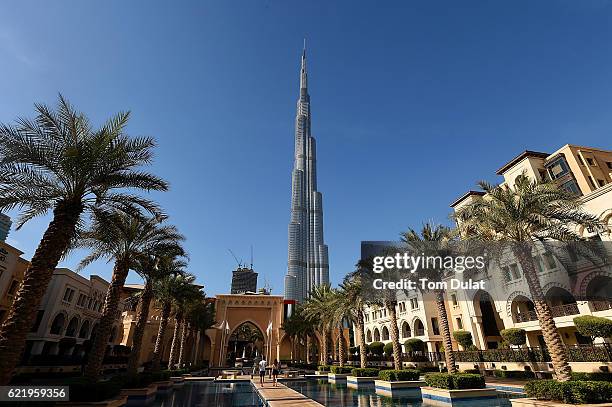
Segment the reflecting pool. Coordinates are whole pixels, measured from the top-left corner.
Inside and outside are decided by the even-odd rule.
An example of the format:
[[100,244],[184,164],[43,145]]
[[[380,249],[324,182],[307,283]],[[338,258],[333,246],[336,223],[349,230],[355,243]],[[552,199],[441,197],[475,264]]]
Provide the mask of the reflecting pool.
[[177,389],[162,398],[158,398],[152,406],[161,407],[212,406],[219,407],[259,407],[263,406],[253,386],[248,382],[225,383],[215,382],[201,382],[191,381],[184,384],[182,388]]

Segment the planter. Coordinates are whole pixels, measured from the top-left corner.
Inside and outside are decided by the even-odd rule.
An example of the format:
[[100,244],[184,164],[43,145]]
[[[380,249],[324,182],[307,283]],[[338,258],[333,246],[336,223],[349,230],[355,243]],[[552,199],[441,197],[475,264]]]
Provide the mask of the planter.
[[157,394],[163,395],[167,394],[172,391],[173,387],[173,382],[169,380],[167,381],[160,381],[152,383],[152,385],[156,385],[157,387]]
[[363,388],[370,387],[374,385],[375,377],[365,377],[347,376],[347,386],[353,388],[358,389]]
[[119,396],[126,396],[127,398],[126,406],[146,406],[154,401],[157,393],[157,385],[152,384],[147,387],[143,388],[131,389],[122,389]]
[[422,387],[421,389],[423,401],[427,400],[430,405],[443,406],[453,405],[453,403],[460,403],[464,404],[468,401],[473,401],[475,402],[488,399],[497,400],[497,390],[492,388],[476,389],[470,389],[452,390],[429,387]]
[[170,377],[170,381],[172,381],[174,387],[179,387],[183,385],[184,384],[184,380],[183,377],[179,376],[174,376],[176,377]]
[[326,376],[330,373],[329,372],[315,371],[315,375],[320,376]]
[[103,401],[95,402],[57,402],[55,405],[65,407],[124,407],[127,403],[127,396],[118,396],[115,398]]
[[347,380],[348,374],[340,374],[330,373],[329,372],[328,377],[329,382],[333,383],[340,382],[344,382]]
[[400,396],[408,397],[413,396],[416,398],[420,398],[420,388],[425,385],[425,381],[386,381],[377,379],[374,381],[376,393],[380,395],[389,397]]
[[586,404],[582,404],[578,405],[574,404],[568,404],[560,402],[549,401],[533,399],[534,398],[521,398],[517,399],[511,399],[510,401],[513,407],[573,407],[577,406],[586,407],[612,407],[612,403]]

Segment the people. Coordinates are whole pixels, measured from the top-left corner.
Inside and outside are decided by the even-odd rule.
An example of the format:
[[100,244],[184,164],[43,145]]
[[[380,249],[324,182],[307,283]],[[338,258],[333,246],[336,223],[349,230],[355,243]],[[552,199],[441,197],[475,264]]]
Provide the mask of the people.
[[258,368],[260,360],[259,356],[256,355],[253,361],[253,366],[251,374],[251,380],[258,372]]
[[264,355],[259,363],[259,368],[260,384],[263,388],[264,386],[265,380],[265,376],[267,364],[265,357]]
[[273,385],[275,388],[277,385],[277,377],[279,373],[280,367],[280,365],[277,359],[275,359],[272,367]]

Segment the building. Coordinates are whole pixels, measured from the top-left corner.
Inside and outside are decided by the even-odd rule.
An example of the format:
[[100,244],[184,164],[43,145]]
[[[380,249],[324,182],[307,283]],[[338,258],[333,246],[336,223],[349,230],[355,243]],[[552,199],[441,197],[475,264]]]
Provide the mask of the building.
[[11,219],[9,216],[2,213],[0,213],[0,242],[4,242],[7,238],[10,231],[11,225],[12,224]]
[[21,257],[23,253],[19,250],[4,242],[0,241],[0,325],[6,318],[9,310],[12,304],[15,295],[20,285],[23,280],[24,274],[29,264],[29,262]]
[[288,268],[285,280],[285,299],[303,301],[314,286],[329,283],[328,249],[324,242],[323,229],[323,218],[322,195],[317,189],[316,154],[316,142],[311,133],[311,123],[310,100],[307,85],[306,52],[304,47],[301,63],[300,84],[300,94],[297,104],[297,110],[295,128],[295,141],[294,164],[292,175],[291,215],[288,231]]
[[[451,331],[466,330],[472,333],[474,344],[479,350],[496,349],[503,345],[500,330],[508,328],[522,328],[527,332],[527,346],[541,347],[544,342],[526,281],[522,277],[522,271],[517,261],[509,257],[503,257],[499,264],[490,264],[486,274],[472,277],[485,280],[487,290],[447,290],[445,294],[447,313]],[[501,167],[496,173],[503,178],[502,185],[512,188],[518,175],[525,174],[532,179],[553,180],[563,187],[579,195],[585,211],[597,216],[608,226],[607,230],[601,231],[578,230],[580,234],[591,240],[612,241],[612,151],[572,145],[566,145],[552,153],[525,151]],[[569,275],[559,260],[543,249],[533,255],[540,272],[540,282],[553,314],[556,325],[566,345],[570,346],[589,342],[589,338],[582,337],[575,328],[573,318],[579,315],[590,315],[612,318],[612,266],[597,270],[589,265],[580,267]],[[437,311],[431,300],[416,292],[413,297],[400,298],[397,307],[400,341],[415,337],[426,342],[428,351],[434,351],[442,348],[437,319]],[[370,307],[364,310],[366,342],[379,341],[390,342],[389,317],[385,309]],[[468,191],[450,205],[455,211],[485,194],[480,191]],[[572,362],[572,368],[577,371],[592,369],[592,364]],[[525,364],[504,363],[508,370],[523,370]],[[545,362],[535,367],[541,371],[551,369]],[[460,349],[453,339],[453,349]],[[464,368],[472,368],[474,363],[468,363]],[[485,368],[496,368],[489,363]]]
[[255,293],[257,290],[257,281],[258,273],[254,272],[252,268],[243,267],[239,267],[232,272],[231,294],[243,294],[249,292]]

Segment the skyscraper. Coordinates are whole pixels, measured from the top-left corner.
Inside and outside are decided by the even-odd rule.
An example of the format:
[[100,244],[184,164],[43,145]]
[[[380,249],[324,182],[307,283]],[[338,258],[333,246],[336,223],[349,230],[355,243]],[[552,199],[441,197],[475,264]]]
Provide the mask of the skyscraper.
[[324,244],[323,229],[323,218],[322,195],[317,189],[316,158],[316,141],[311,135],[310,97],[307,86],[306,51],[305,46],[301,61],[300,84],[300,93],[297,105],[295,128],[295,141],[294,164],[292,175],[291,215],[288,231],[288,270],[285,279],[285,298],[301,301],[308,297],[309,293],[314,286],[329,283],[328,247]]
[[7,238],[10,231],[11,225],[12,223],[10,217],[2,213],[0,213],[0,241],[6,241],[6,237]]
[[232,272],[231,294],[243,294],[247,292],[251,292],[255,293],[257,290],[257,281],[258,273],[254,272],[253,268],[241,267],[240,266]]

